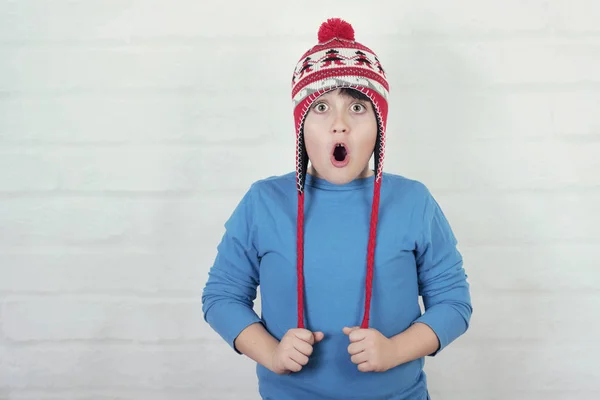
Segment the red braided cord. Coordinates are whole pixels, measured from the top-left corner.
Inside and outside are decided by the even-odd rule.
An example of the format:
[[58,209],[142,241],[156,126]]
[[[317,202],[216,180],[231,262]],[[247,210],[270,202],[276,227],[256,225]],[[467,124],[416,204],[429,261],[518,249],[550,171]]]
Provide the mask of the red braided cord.
[[298,308],[298,328],[304,328],[303,303],[303,238],[304,206],[304,192],[299,192],[298,197],[297,229],[297,286]]
[[374,265],[374,259],[376,243],[376,230],[378,218],[380,191],[381,180],[376,180],[374,186],[374,193],[370,225],[368,249],[367,271],[366,278],[366,291],[365,310],[363,320],[361,326],[362,329],[367,329],[369,325],[370,310],[372,290],[372,285]]
[[[367,265],[365,309],[364,316],[361,326],[364,329],[368,328],[369,324],[371,299],[372,295],[372,285],[374,265],[374,256],[376,244],[376,230],[378,217],[381,181],[377,180],[374,187],[374,193],[369,234],[368,255]],[[304,195],[302,191],[298,197],[297,234],[297,286],[298,308],[298,328],[304,328],[303,301],[303,239]]]

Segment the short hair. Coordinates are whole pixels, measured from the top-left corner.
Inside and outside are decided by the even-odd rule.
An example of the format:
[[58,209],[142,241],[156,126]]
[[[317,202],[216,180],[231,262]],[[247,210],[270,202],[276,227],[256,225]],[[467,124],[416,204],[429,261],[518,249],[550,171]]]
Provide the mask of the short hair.
[[355,99],[366,101],[368,101],[372,103],[369,97],[357,89],[349,88],[343,87],[345,88],[341,88],[340,93],[342,95],[347,95]]

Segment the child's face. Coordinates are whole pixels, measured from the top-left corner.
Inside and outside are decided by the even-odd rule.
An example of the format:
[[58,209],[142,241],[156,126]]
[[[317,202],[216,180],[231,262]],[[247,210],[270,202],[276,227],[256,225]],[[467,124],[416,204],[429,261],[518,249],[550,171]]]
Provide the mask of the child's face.
[[305,145],[312,168],[311,173],[335,184],[342,184],[347,183],[359,177],[365,177],[371,174],[368,164],[376,143],[377,133],[377,123],[373,107],[369,101],[359,100],[343,94],[337,89],[321,96],[313,103],[304,123],[304,135]]

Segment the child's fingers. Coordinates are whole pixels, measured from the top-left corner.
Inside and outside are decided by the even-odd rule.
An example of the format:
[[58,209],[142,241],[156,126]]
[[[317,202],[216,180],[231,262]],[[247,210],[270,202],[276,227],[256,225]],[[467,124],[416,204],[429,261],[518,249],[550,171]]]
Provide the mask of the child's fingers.
[[307,364],[309,360],[307,356],[296,350],[292,350],[288,357],[300,365],[303,366]]
[[373,367],[369,361],[364,361],[366,362],[359,363],[357,367],[359,371],[364,372],[370,372],[374,370]]
[[313,346],[308,343],[302,340],[298,339],[297,339],[292,342],[295,349],[301,353],[306,356],[310,356],[311,355],[313,351]]
[[315,332],[314,335],[315,342],[320,342],[324,337],[324,333],[322,332]]
[[360,327],[356,326],[352,327],[344,327],[343,330],[344,334],[348,335],[349,334],[354,331],[358,329],[360,329]]
[[303,340],[303,341],[312,345],[314,342],[314,336],[312,332],[308,330],[304,329],[297,329],[294,331],[294,335],[299,339]]
[[360,327],[354,327],[350,328],[344,327],[346,328],[343,328],[344,333],[348,336],[351,342],[359,341],[364,339],[365,338],[368,331],[369,330],[363,329],[358,328]]
[[366,346],[364,344],[362,341],[358,341],[360,342],[355,342],[350,344],[348,347],[348,352],[350,355],[354,355],[364,351]]
[[366,351],[365,353],[364,351],[357,354],[355,354],[351,357],[351,361],[355,364],[360,364],[365,362],[368,361],[368,357]]
[[290,357],[287,357],[285,361],[284,362],[284,367],[288,370],[294,372],[298,372],[302,369],[302,365],[301,365]]

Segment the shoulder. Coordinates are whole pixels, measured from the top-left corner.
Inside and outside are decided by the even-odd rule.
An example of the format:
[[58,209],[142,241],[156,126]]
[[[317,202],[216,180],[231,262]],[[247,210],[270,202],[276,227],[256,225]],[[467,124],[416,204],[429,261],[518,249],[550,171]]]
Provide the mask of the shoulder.
[[[383,182],[387,182],[388,189],[392,194],[395,203],[399,203],[401,198],[405,199],[412,209],[411,212],[415,220],[415,224],[425,237],[431,236],[433,230],[437,230],[437,232],[443,232],[444,237],[455,239],[450,223],[443,210],[440,204],[430,189],[424,182],[414,179],[407,178],[396,174],[384,173]],[[384,186],[386,184],[382,184],[382,191]]]
[[285,203],[289,202],[290,198],[296,194],[296,176],[294,171],[282,174],[269,176],[255,180],[251,183],[246,195],[251,200],[253,204],[257,205],[268,206],[280,203]]
[[418,218],[423,221],[427,221],[433,219],[436,213],[442,213],[439,204],[429,187],[423,181],[392,173],[384,173],[382,184],[382,196],[385,194],[389,201],[399,207],[403,207],[410,209],[415,218]]
[[295,194],[295,173],[287,173],[280,175],[267,177],[252,181],[245,189],[227,224],[230,225],[235,221],[246,221],[253,225],[260,217],[260,212],[265,209],[272,209],[276,206],[286,202],[284,196],[289,196]]
[[250,190],[256,194],[265,194],[265,192],[270,192],[278,189],[287,191],[295,188],[296,177],[295,172],[290,172],[278,175],[274,175],[266,177],[253,181],[250,186]]
[[384,171],[382,179],[382,188],[390,193],[410,197],[416,200],[427,202],[431,196],[431,192],[425,183],[419,180],[393,173],[385,172]]
[[296,175],[294,171],[293,171],[282,174],[268,176],[254,181],[252,186],[262,187],[266,187],[276,185],[289,185],[290,183],[295,184]]

